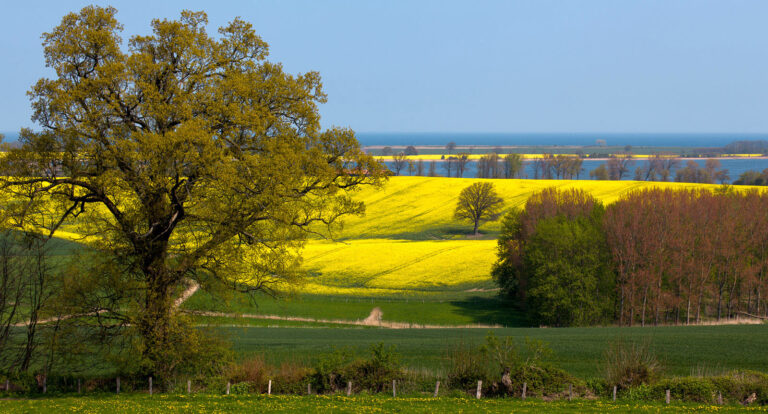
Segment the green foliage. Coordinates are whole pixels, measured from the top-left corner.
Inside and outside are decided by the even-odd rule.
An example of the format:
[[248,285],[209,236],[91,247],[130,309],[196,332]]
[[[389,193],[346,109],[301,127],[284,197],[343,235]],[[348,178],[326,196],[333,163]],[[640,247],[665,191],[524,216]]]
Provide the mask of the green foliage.
[[532,320],[544,325],[561,326],[587,326],[610,322],[613,301],[614,277],[610,267],[610,258],[604,238],[598,226],[591,219],[582,217],[570,219],[560,216],[543,220],[538,223],[535,234],[528,240],[524,265],[528,272],[527,304]]
[[352,355],[350,349],[336,349],[333,353],[327,354],[320,357],[316,363],[315,367],[310,379],[314,389],[319,393],[335,392],[345,388],[348,380],[347,376],[349,373],[347,368],[352,360]]
[[399,380],[404,377],[404,373],[400,364],[400,358],[394,345],[387,346],[382,343],[374,344],[370,349],[370,357],[366,359],[357,359],[351,362],[345,369],[347,378],[352,381],[355,388],[365,390],[372,392],[381,392],[391,387],[392,380]]
[[[209,20],[204,12],[183,11],[177,20],[152,20],[152,34],[132,37],[124,45],[116,8],[89,6],[63,17],[61,23],[43,36],[45,61],[56,75],[39,80],[29,93],[39,132],[22,130],[19,148],[10,149],[0,160],[0,197],[13,225],[53,234],[70,225],[78,228],[85,242],[102,256],[100,263],[80,262],[76,274],[104,278],[103,269],[110,268],[117,283],[97,283],[79,291],[91,300],[71,303],[74,314],[92,313],[99,298],[113,302],[97,308],[104,319],[130,326],[142,343],[135,344],[143,370],[167,377],[204,353],[179,348],[185,334],[173,320],[174,295],[192,279],[209,289],[214,283],[241,290],[280,292],[300,282],[298,253],[309,233],[330,235],[344,216],[364,213],[364,203],[351,199],[351,192],[363,185],[382,183],[384,166],[363,151],[351,130],[320,130],[318,104],[326,101],[319,74],[312,72],[293,76],[284,72],[281,65],[267,61],[268,46],[246,21],[236,18],[212,36],[205,30]],[[315,222],[326,227],[309,228]]]
[[523,305],[530,320],[541,325],[568,326],[594,325],[609,322],[611,317],[615,285],[615,276],[610,268],[611,256],[600,224],[605,210],[600,202],[585,192],[577,190],[562,191],[552,188],[535,194],[527,201],[525,210],[513,210],[504,218],[497,251],[498,259],[492,270],[492,276],[504,296],[516,299]]
[[493,332],[489,332],[481,346],[475,347],[460,343],[450,348],[447,355],[448,363],[447,375],[449,386],[471,392],[475,389],[478,380],[483,380],[483,393],[490,396],[497,395],[511,396],[520,394],[524,383],[526,383],[528,396],[543,396],[561,392],[568,383],[574,385],[576,394],[585,390],[581,381],[553,365],[552,360],[553,354],[547,344],[540,340],[525,338],[525,351],[521,353],[512,337],[498,338]]
[[659,378],[661,371],[661,366],[656,357],[651,351],[648,343],[628,343],[620,340],[612,342],[604,353],[603,364],[604,378],[609,387],[616,386],[620,389],[628,389],[637,386],[651,384]]
[[712,404],[717,402],[718,394],[722,396],[724,403],[744,403],[754,394],[754,404],[761,405],[768,403],[768,374],[751,371],[735,371],[725,375],[708,377],[677,377],[661,379],[652,385],[643,385],[627,390],[622,396],[628,399],[638,401],[664,401],[666,390],[670,390],[671,399],[676,401],[708,403]]
[[503,199],[499,197],[493,184],[488,182],[477,182],[463,189],[459,196],[454,214],[454,218],[458,220],[467,220],[474,224],[473,234],[477,235],[479,226],[482,222],[498,220],[503,206]]
[[492,366],[477,347],[463,342],[458,342],[449,347],[446,355],[447,365],[446,375],[448,387],[462,390],[469,393],[477,383],[478,380],[484,380],[487,384],[487,380],[492,374],[491,370]]
[[224,373],[225,378],[239,388],[244,389],[248,392],[263,392],[267,388],[270,375],[270,369],[265,362],[262,356],[258,355],[246,359],[238,363],[231,364]]

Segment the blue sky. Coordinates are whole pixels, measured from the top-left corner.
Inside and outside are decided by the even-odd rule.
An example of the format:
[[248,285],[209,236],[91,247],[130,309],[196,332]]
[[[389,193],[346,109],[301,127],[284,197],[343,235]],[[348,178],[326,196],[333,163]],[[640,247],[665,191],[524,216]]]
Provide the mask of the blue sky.
[[0,132],[32,125],[26,91],[38,78],[51,75],[44,65],[39,35],[57,25],[64,14],[91,3],[115,6],[125,27],[124,36],[147,33],[151,17],[176,17],[181,9],[206,10],[211,22],[210,32],[238,15],[251,22],[271,48],[270,60],[282,62],[288,72],[320,71],[329,100],[321,109],[323,126],[348,126],[363,132],[710,132],[768,133],[768,0],[565,1],[287,1],[128,1],[96,2],[32,1],[3,3],[0,25]]

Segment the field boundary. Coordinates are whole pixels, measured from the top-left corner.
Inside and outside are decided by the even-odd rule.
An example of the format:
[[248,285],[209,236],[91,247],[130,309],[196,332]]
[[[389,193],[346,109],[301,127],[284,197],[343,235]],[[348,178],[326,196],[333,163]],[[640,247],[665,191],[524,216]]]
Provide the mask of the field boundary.
[[368,317],[362,320],[326,319],[320,319],[303,317],[287,316],[231,313],[206,311],[184,310],[185,313],[198,316],[237,318],[275,320],[315,323],[362,326],[371,327],[378,327],[392,329],[441,329],[464,328],[487,329],[504,328],[504,326],[496,324],[491,325],[483,324],[445,325],[384,321],[377,317],[376,312],[376,307]]

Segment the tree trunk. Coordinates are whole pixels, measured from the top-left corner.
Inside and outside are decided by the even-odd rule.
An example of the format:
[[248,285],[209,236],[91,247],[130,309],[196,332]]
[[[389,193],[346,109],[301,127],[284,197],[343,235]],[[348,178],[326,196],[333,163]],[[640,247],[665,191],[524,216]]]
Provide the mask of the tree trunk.
[[479,219],[476,219],[474,223],[474,235],[478,236],[476,235],[480,234],[478,233],[479,223]]
[[172,374],[173,364],[169,359],[168,350],[173,348],[171,342],[173,340],[171,323],[173,315],[173,303],[172,296],[175,280],[164,269],[157,271],[153,269],[148,271],[147,278],[148,282],[145,299],[145,308],[141,309],[136,322],[136,326],[144,341],[143,358],[150,363],[149,372],[144,373],[153,377],[166,379]]

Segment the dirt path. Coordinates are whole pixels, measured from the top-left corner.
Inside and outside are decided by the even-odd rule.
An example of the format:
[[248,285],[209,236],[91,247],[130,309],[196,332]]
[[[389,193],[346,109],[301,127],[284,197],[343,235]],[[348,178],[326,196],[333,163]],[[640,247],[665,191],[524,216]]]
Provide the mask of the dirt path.
[[[192,280],[188,280],[188,286],[174,302],[174,308],[177,308],[198,291],[200,287],[198,283]],[[66,315],[59,317],[54,317],[42,319],[37,321],[37,324],[45,324],[77,317],[86,316],[95,316],[107,312],[107,310],[101,310],[91,313],[70,315]],[[29,322],[20,322],[12,325],[15,327],[20,327],[27,326]]]
[[383,320],[383,313],[380,308],[374,307],[367,318],[361,320],[323,319],[270,315],[248,314],[240,314],[219,312],[199,311],[186,311],[191,314],[202,316],[239,318],[271,320],[293,321],[304,322],[334,324],[360,326],[370,326],[394,329],[433,329],[456,328],[479,328],[483,329],[498,328],[504,328],[500,325],[471,324],[463,325],[443,325],[421,324],[402,322],[392,322]]
[[199,290],[200,286],[196,281],[192,280],[188,280],[188,287],[182,293],[174,302],[174,307],[177,308],[193,295]]

